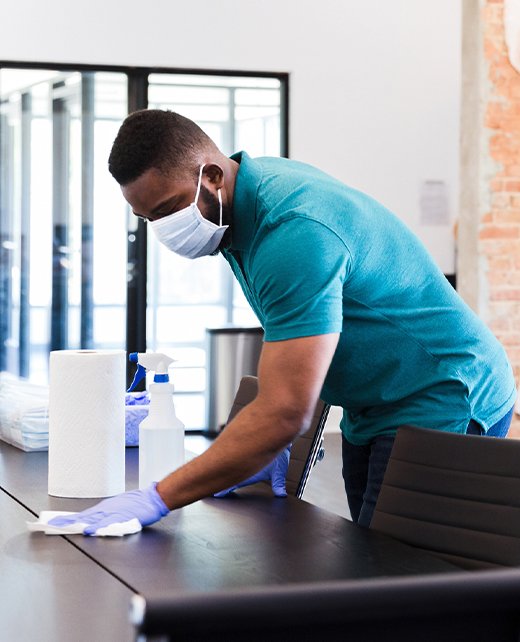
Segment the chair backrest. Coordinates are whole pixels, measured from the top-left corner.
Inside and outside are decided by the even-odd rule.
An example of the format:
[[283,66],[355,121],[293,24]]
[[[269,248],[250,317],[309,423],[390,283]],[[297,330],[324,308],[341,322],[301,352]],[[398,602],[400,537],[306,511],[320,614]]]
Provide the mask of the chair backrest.
[[347,639],[362,642],[381,640],[388,642],[414,642],[421,640],[452,642],[467,640],[474,642],[518,642],[520,631],[520,612],[518,606],[518,596],[520,592],[520,572],[516,569],[471,572],[460,571],[443,574],[363,579],[241,588],[207,593],[187,593],[183,591],[146,600],[143,595],[133,595],[130,614],[139,640],[164,640],[170,642],[185,642],[223,640],[227,642],[302,642],[343,642]]
[[398,430],[372,520],[371,528],[438,555],[464,568],[481,568],[520,565],[520,440],[464,435],[403,425]]
[[[321,400],[318,400],[311,424],[308,430],[297,438],[293,443],[286,480],[286,486],[288,494],[301,498],[313,467],[317,460],[323,441],[323,432],[330,406]],[[258,390],[258,379],[254,376],[244,376],[241,381],[230,412],[227,423],[229,423],[240,410],[256,398]]]

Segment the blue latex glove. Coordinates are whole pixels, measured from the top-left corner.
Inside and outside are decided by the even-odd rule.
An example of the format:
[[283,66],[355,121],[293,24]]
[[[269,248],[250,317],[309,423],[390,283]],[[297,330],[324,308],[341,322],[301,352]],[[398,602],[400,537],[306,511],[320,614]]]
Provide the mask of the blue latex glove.
[[150,405],[150,396],[148,391],[135,391],[126,393],[125,398],[125,406],[140,405],[138,406],[145,405]]
[[156,490],[156,482],[144,490],[134,490],[105,499],[94,506],[81,512],[68,516],[56,517],[49,521],[49,525],[61,527],[69,525],[76,522],[89,524],[82,532],[86,535],[95,535],[97,530],[115,523],[126,522],[136,517],[143,527],[154,523],[170,512]]
[[263,469],[251,477],[240,483],[227,489],[214,494],[214,497],[218,498],[227,496],[235,490],[261,481],[270,481],[274,496],[280,497],[287,497],[286,484],[286,478],[290,455],[291,444],[288,445],[272,462]]

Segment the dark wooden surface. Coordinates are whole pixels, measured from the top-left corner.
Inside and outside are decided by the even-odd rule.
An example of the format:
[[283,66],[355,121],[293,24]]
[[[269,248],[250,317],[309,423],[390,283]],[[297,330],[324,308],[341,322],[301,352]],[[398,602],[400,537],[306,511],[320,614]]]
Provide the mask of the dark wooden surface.
[[[456,567],[381,535],[362,529],[340,517],[294,498],[277,499],[260,489],[243,489],[237,496],[226,499],[209,498],[172,513],[157,524],[140,533],[120,539],[71,537],[66,538],[131,588],[151,598],[179,591],[207,591],[255,586],[318,581],[411,575],[452,571]],[[95,500],[61,499],[47,495],[47,453],[24,453],[7,445],[0,444],[0,486],[13,495],[36,515],[42,510],[78,510],[94,504]],[[137,449],[127,449],[127,488],[135,488],[137,483]],[[53,538],[38,534],[30,536],[44,549],[52,544]]]
[[40,534],[28,533],[25,521],[34,519],[33,515],[6,493],[0,490],[0,640],[7,642],[15,641],[26,642],[37,640],[41,642],[83,642],[132,640],[132,628],[128,620],[128,605],[133,592],[60,536],[43,538]]

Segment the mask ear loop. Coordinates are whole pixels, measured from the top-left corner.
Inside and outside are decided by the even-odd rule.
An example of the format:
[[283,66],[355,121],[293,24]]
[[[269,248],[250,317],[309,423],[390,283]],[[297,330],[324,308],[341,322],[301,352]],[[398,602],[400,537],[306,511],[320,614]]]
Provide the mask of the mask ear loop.
[[197,188],[194,202],[195,204],[197,203],[201,188],[201,183],[203,170],[206,164],[202,164],[199,171],[199,176]]
[[[205,164],[202,164],[199,171],[199,175],[198,184],[196,192],[195,199],[194,203],[197,203],[201,188],[202,175]],[[218,196],[220,213],[219,226],[222,227],[223,213],[223,208],[221,191],[220,187],[217,191]]]
[[221,193],[221,189],[219,188],[217,191],[218,198],[220,207],[220,217],[219,226],[222,227],[223,212],[222,197]]

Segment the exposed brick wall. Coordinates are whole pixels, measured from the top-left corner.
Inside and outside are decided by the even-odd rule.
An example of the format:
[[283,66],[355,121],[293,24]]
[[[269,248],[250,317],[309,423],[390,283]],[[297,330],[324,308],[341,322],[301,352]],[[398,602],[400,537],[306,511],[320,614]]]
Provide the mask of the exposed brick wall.
[[[509,62],[505,40],[503,16],[503,0],[485,0],[482,7],[483,49],[488,81],[485,93],[484,127],[488,136],[489,171],[483,187],[489,194],[489,211],[485,212],[480,222],[478,253],[485,259],[488,297],[487,320],[490,327],[505,347],[514,368],[516,380],[520,382],[520,75]],[[510,435],[520,438],[520,421],[516,419]]]

